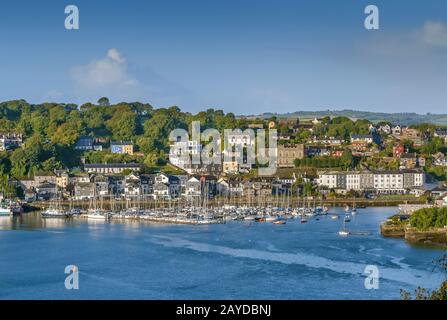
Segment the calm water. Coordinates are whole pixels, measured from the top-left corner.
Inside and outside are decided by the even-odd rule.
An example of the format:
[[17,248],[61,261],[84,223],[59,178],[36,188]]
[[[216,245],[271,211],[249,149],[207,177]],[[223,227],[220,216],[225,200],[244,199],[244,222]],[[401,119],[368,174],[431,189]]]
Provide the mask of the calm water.
[[[231,222],[223,225],[197,226],[155,225],[147,223],[110,223],[76,220],[67,222],[56,219],[41,219],[38,214],[31,214],[18,218],[0,217],[0,299],[240,299],[399,299],[399,289],[413,290],[418,285],[434,289],[440,282],[442,275],[433,272],[432,260],[440,256],[443,251],[411,247],[402,240],[381,238],[378,224],[396,211],[395,207],[361,209],[348,226],[353,231],[370,231],[371,235],[342,238],[337,234],[343,220],[333,220],[328,216],[301,225],[297,219],[284,224]],[[380,272],[380,288],[376,290],[365,290],[365,265],[378,265]],[[79,290],[65,290],[65,265],[77,265],[80,271]],[[332,213],[342,213],[343,209],[331,209]]]

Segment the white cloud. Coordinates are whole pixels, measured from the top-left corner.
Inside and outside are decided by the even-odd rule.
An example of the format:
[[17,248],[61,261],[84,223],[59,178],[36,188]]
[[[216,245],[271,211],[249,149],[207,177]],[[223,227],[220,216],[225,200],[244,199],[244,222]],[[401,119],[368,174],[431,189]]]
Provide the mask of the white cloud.
[[112,48],[108,50],[106,57],[102,59],[93,61],[86,65],[74,67],[71,72],[71,76],[77,85],[91,89],[100,88],[110,88],[112,87],[117,88],[137,85],[138,81],[130,75],[127,69],[127,65],[126,60],[117,49]]
[[426,44],[435,47],[447,47],[447,25],[441,22],[427,21],[422,28],[420,33],[422,41]]

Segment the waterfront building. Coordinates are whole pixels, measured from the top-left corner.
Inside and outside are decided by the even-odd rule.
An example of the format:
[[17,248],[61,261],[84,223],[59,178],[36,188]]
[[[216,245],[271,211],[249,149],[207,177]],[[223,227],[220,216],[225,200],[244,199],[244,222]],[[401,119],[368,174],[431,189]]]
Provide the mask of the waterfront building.
[[186,198],[191,199],[197,198],[201,196],[202,195],[201,184],[200,179],[194,176],[192,177],[191,177],[186,181],[186,185],[183,194]]
[[200,175],[200,180],[202,191],[202,196],[206,196],[210,199],[214,198],[217,193],[217,180],[216,176],[210,175],[202,175],[201,177]]
[[133,155],[134,152],[133,147],[133,143],[130,141],[112,141],[110,145],[111,145],[111,153],[118,154],[126,154]]
[[154,175],[148,174],[143,174],[141,175],[140,176],[140,181],[141,193],[146,196],[151,195],[153,195]]
[[81,200],[92,199],[95,195],[95,183],[91,182],[84,182],[80,183],[76,183],[74,187],[74,198],[77,200]]
[[154,182],[154,186],[153,188],[155,197],[162,198],[170,199],[179,197],[181,193],[180,179],[176,176],[170,175],[164,173],[160,173],[155,175]]
[[37,199],[43,201],[53,200],[57,198],[57,187],[55,183],[47,182],[45,182],[41,184],[36,186],[35,188]]
[[243,195],[243,192],[244,190],[242,181],[238,179],[229,179],[228,184],[228,194],[230,197],[241,196]]
[[84,166],[84,170],[89,173],[96,173],[113,174],[117,174],[121,173],[126,170],[135,171],[139,171],[140,169],[140,164],[136,163],[113,163],[109,164],[105,163],[106,164],[85,164]]
[[56,176],[56,185],[61,188],[64,189],[66,189],[69,184],[70,180],[70,177],[68,173],[64,170],[59,170],[55,172]]
[[47,182],[50,183],[57,184],[57,180],[56,175],[54,172],[37,172],[34,176],[34,185],[36,186]]
[[326,172],[322,173],[319,173],[319,177],[317,181],[317,183],[318,185],[326,187],[330,189],[335,189],[338,187],[337,180],[337,176],[340,174],[337,172]]
[[278,167],[294,167],[294,161],[297,159],[303,159],[305,155],[305,151],[304,146],[303,144],[285,144],[283,145],[278,145],[277,148],[277,163]]
[[424,186],[425,180],[425,173],[421,170],[415,169],[413,170],[389,170],[361,171],[357,172],[351,171],[344,172],[340,171],[328,171],[318,172],[317,184],[321,187],[332,189],[350,191],[348,190],[365,191],[370,191],[378,193],[402,194],[410,192],[411,190],[420,189]]
[[224,146],[224,162],[231,161],[231,162],[235,161],[238,162],[238,172],[249,172],[251,169],[253,164],[251,162],[249,158],[251,154],[254,158],[255,146],[255,137],[248,133],[240,132],[238,133],[232,132],[226,133],[225,138],[226,140]]
[[404,189],[404,185],[403,176],[400,172],[392,171],[378,171],[374,173],[374,189],[381,193],[403,193]]
[[91,179],[95,186],[95,194],[98,196],[105,196],[109,195],[110,191],[110,186],[109,177],[105,175],[99,174],[98,175],[94,175]]
[[202,146],[199,142],[195,140],[189,141],[178,141],[174,143],[170,146],[169,160],[171,164],[177,167],[184,169],[189,168],[192,173],[193,168],[197,168],[201,166],[201,163],[192,163],[192,159],[195,158],[200,161],[200,158],[202,150]]
[[361,173],[359,172],[347,172],[346,175],[346,190],[353,190],[358,191],[362,190],[362,187],[360,183],[361,179],[360,180]]
[[75,185],[73,184],[80,183],[87,183],[91,181],[90,179],[90,175],[87,173],[78,173],[69,177],[69,183]]

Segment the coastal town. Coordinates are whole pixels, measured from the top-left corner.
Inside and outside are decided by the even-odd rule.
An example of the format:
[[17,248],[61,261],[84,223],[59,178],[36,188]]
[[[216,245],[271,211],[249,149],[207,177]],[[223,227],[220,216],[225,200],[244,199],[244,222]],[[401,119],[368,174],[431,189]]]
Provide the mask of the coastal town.
[[[301,215],[306,212],[312,215],[330,206],[363,206],[411,204],[447,205],[446,171],[447,129],[433,125],[407,126],[385,122],[373,123],[363,119],[352,119],[345,117],[331,117],[307,119],[240,117],[214,110],[192,117],[188,121],[201,120],[207,125],[207,115],[215,124],[218,117],[234,124],[231,129],[240,124],[241,130],[233,130],[228,136],[230,151],[224,150],[216,163],[202,163],[204,141],[168,141],[161,135],[164,145],[147,153],[144,140],[136,135],[136,123],[129,134],[115,134],[112,125],[122,112],[135,122],[142,122],[146,139],[157,124],[158,113],[181,113],[178,109],[153,109],[147,106],[123,104],[114,107],[104,98],[95,105],[76,107],[56,104],[32,107],[40,113],[47,112],[51,122],[55,111],[64,119],[55,123],[56,135],[48,139],[49,133],[35,133],[33,128],[24,131],[13,127],[14,119],[8,119],[8,103],[2,103],[4,125],[0,137],[0,148],[2,156],[2,187],[3,215],[22,213],[25,208],[44,208],[47,215],[67,215],[68,209],[81,213],[91,213],[92,218],[103,218],[105,213],[119,207],[120,216],[135,217],[150,209],[154,211],[163,210],[162,216],[172,215],[173,210],[187,211],[190,218],[198,207],[206,213],[199,214],[202,220],[214,221],[208,213],[222,206],[245,207],[249,216],[272,215],[276,218],[287,213]],[[264,130],[278,133],[274,150],[274,173],[270,175],[258,175],[260,165],[248,161],[249,148],[256,148],[256,139],[247,130]],[[22,176],[15,174],[18,170],[13,160],[14,155],[35,147],[32,141],[60,149],[35,168],[21,168]],[[89,117],[93,111],[100,113],[115,111],[101,130],[93,129],[70,133],[66,138],[60,127],[71,125],[68,116]],[[55,204],[64,204],[65,210],[57,210]],[[112,139],[118,136],[131,139]],[[200,162],[190,161],[195,156]],[[70,167],[62,162],[75,164]],[[70,140],[61,143],[58,139]]]

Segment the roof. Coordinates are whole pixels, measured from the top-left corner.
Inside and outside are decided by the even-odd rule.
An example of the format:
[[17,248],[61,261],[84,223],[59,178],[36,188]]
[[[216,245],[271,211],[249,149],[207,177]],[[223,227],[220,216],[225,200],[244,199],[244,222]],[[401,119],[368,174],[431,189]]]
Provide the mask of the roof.
[[352,134],[351,137],[353,139],[373,139],[373,136],[370,134]]
[[36,189],[54,189],[56,188],[56,184],[52,183],[44,183],[42,184],[41,184],[37,186],[36,185]]
[[114,145],[132,145],[134,144],[130,141],[113,141],[109,144]]

